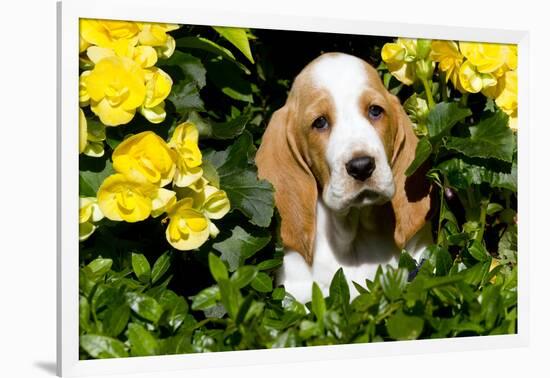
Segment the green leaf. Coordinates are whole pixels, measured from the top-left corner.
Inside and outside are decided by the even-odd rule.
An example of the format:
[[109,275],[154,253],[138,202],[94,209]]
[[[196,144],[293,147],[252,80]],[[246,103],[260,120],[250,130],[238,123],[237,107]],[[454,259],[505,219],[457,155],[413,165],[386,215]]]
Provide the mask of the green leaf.
[[237,225],[232,231],[232,235],[228,238],[221,242],[213,244],[213,248],[221,253],[221,260],[227,262],[230,271],[234,271],[243,264],[246,259],[252,256],[267,245],[271,239],[271,235],[259,236],[253,236]]
[[233,63],[243,71],[248,74],[251,72],[242,63],[238,62],[231,51],[219,45],[214,42],[202,37],[185,37],[176,40],[177,47],[187,49],[198,49],[220,57]]
[[111,162],[107,159],[81,157],[80,159],[79,182],[79,194],[82,196],[88,196],[95,197],[98,190],[105,178],[114,173],[115,173]]
[[315,315],[319,323],[322,324],[324,320],[324,316],[326,312],[326,305],[324,297],[322,292],[316,282],[313,282],[312,287],[312,300],[311,304],[312,308],[312,311]]
[[410,254],[405,251],[402,251],[399,258],[398,267],[403,269],[407,269],[409,272],[414,271],[417,267],[416,261],[410,256]]
[[429,138],[425,137],[420,139],[416,147],[415,156],[414,160],[410,164],[405,173],[406,176],[410,176],[428,159],[432,151],[432,147]]
[[227,139],[233,139],[242,133],[250,119],[250,115],[240,115],[228,120],[224,122],[214,122],[201,117],[197,112],[191,111],[188,119],[196,125],[199,130],[201,138],[207,139],[209,138],[222,140]]
[[414,340],[418,338],[422,332],[424,325],[424,320],[419,317],[406,315],[400,310],[389,318],[386,323],[386,327],[389,335],[392,339],[397,340]]
[[111,307],[106,310],[104,315],[103,322],[103,332],[107,335],[114,337],[117,337],[125,329],[130,317],[130,308],[126,303],[122,303],[117,306]]
[[479,261],[486,261],[491,259],[491,257],[485,248],[482,244],[482,243],[477,240],[472,240],[469,246],[468,247],[468,251],[472,257]]
[[444,173],[447,177],[450,185],[456,188],[465,190],[469,189],[472,184],[478,184],[487,183],[495,188],[505,188],[517,192],[517,167],[515,163],[511,166],[511,171],[499,171],[488,167],[470,163],[460,158],[454,158],[443,162],[436,166],[436,169]]
[[499,111],[490,117],[483,120],[476,125],[469,128],[471,136],[467,138],[450,137],[445,144],[447,148],[456,150],[470,157],[494,158],[509,162],[512,162],[515,145],[516,145],[513,132],[508,126],[508,117],[503,111]]
[[380,277],[380,283],[385,296],[391,301],[399,299],[407,283],[408,274],[406,270],[402,269],[395,269],[389,265],[386,270]]
[[280,259],[269,259],[267,260],[261,261],[257,266],[258,270],[270,270],[278,267],[282,265],[283,261]]
[[130,323],[128,326],[128,338],[131,348],[131,356],[150,356],[158,354],[159,346],[157,340],[142,326],[136,323]]
[[256,290],[264,293],[271,292],[273,289],[273,283],[271,277],[267,274],[263,272],[258,272],[257,274],[251,282],[251,286]]
[[342,268],[339,268],[333,277],[329,289],[329,295],[333,303],[333,309],[337,305],[339,309],[342,305],[345,309],[349,305],[350,297],[349,287],[344,273]]
[[192,310],[204,310],[211,307],[215,305],[218,300],[220,300],[220,291],[219,286],[215,285],[210,287],[201,290],[196,296],[192,297],[192,304],[191,306]]
[[220,179],[220,186],[228,195],[232,208],[236,208],[249,218],[252,224],[262,227],[266,227],[270,224],[273,213],[274,206],[273,187],[267,180],[258,180],[255,168],[248,165],[248,153],[252,145],[252,137],[246,130],[226,151],[216,152],[206,157],[217,169]]
[[171,261],[171,255],[169,251],[167,251],[158,258],[153,266],[151,273],[151,282],[154,284],[167,272],[170,267]]
[[235,272],[231,277],[231,280],[236,287],[240,289],[246,286],[255,278],[258,273],[258,268],[254,266],[249,265],[245,265],[238,268]]
[[163,322],[165,322],[170,326],[173,331],[177,330],[183,323],[187,314],[188,314],[189,307],[187,303],[184,298],[178,295],[170,290],[164,290],[161,294],[158,299],[159,303],[165,310],[163,317]]
[[427,126],[430,139],[435,140],[439,139],[456,124],[472,114],[469,108],[461,108],[459,104],[455,102],[451,103],[438,103],[430,112],[427,117]]
[[435,245],[431,245],[426,249],[422,255],[423,258],[429,261],[431,265],[435,268],[435,274],[438,276],[442,276],[447,275],[452,265],[452,259],[450,253],[444,248],[440,246]]
[[252,86],[249,80],[244,76],[242,71],[238,69],[233,65],[229,64],[222,60],[214,60],[206,62],[207,73],[207,77],[212,84],[219,89],[226,95],[233,99],[249,103],[253,103]]
[[179,81],[173,85],[170,94],[167,99],[172,102],[177,112],[182,113],[192,110],[202,111],[204,107],[204,103],[200,97],[199,89],[195,83],[190,79],[185,79]]
[[208,257],[209,267],[211,273],[214,279],[218,282],[223,279],[228,279],[228,273],[227,268],[224,263],[219,257],[212,253],[209,253]]
[[132,310],[138,315],[143,318],[156,324],[159,320],[163,313],[163,309],[157,301],[153,298],[144,294],[135,292],[127,292],[126,296],[128,304]]
[[105,275],[110,270],[113,263],[112,259],[102,258],[97,258],[91,262],[86,266],[82,270],[88,279],[94,282],[101,280]]
[[86,335],[80,336],[80,347],[86,351],[91,356],[95,358],[113,358],[128,357],[128,354],[123,343],[121,341],[105,336],[88,334]]
[[156,65],[160,67],[178,67],[180,71],[184,76],[192,81],[199,89],[204,87],[206,84],[206,71],[200,59],[197,58],[190,54],[184,53],[178,50],[175,50],[171,57],[165,60],[159,60]]
[[225,38],[241,51],[251,63],[255,63],[252,55],[246,29],[233,27],[213,27],[219,34]]
[[227,312],[232,319],[236,319],[236,317],[242,301],[242,297],[237,286],[233,284],[230,280],[226,279],[221,279],[218,284],[219,285],[221,301]]
[[131,262],[132,260],[132,267],[135,274],[139,281],[143,283],[149,283],[151,276],[151,270],[149,262],[143,254],[132,253]]

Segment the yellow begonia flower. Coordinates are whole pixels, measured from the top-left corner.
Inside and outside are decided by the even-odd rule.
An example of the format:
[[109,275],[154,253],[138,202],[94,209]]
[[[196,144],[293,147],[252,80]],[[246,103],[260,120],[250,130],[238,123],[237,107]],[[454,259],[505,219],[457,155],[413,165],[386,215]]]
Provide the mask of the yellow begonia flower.
[[98,206],[96,198],[92,197],[81,197],[79,203],[79,240],[82,241],[88,239],[97,227],[94,223],[96,223],[103,219],[103,214]]
[[387,43],[383,46],[381,54],[383,60],[386,64],[391,74],[404,84],[409,85],[413,84],[416,78],[415,69],[416,40],[402,38],[398,38],[395,43]]
[[169,58],[173,53],[175,49],[175,39],[166,32],[175,30],[179,28],[179,25],[174,24],[152,23],[139,23],[140,32],[139,35],[139,43],[142,45],[151,46],[157,48],[158,55],[164,58]]
[[495,100],[496,105],[506,113],[509,117],[509,125],[512,129],[517,130],[517,118],[518,98],[518,94],[517,71],[508,71],[503,77],[504,85],[503,89]]
[[85,115],[82,109],[80,107],[79,110],[79,153],[83,153],[85,149],[87,144],[87,123]]
[[137,23],[133,22],[86,19],[80,19],[80,35],[82,39],[91,45],[94,45],[102,47],[112,47],[118,41],[123,40],[127,40],[134,45],[137,43],[140,30]]
[[484,74],[493,74],[494,77],[499,77],[503,75],[505,71],[516,68],[517,64],[517,48],[513,45],[470,42],[459,42],[460,50],[462,53],[471,64],[475,66],[478,72]]
[[86,84],[86,80],[89,75],[92,71],[85,71],[81,74],[79,82],[79,105],[82,107],[89,105],[90,97],[87,90]]
[[92,111],[99,116],[101,122],[107,126],[116,126],[130,122],[134,116],[137,108],[141,106],[145,97],[145,79],[143,69],[131,59],[123,57],[114,56],[110,56],[100,60],[95,66],[93,70],[88,73],[83,73],[80,80],[84,83],[80,86],[84,89],[85,93],[81,93],[81,100],[89,96]]
[[141,114],[151,122],[154,123],[159,123],[165,120],[166,114],[164,107],[165,106],[164,101],[170,93],[173,82],[169,75],[162,70],[156,67],[147,71],[145,76],[146,80],[146,95],[143,104],[140,109]]
[[176,127],[170,140],[168,145],[175,150],[177,154],[176,163],[177,169],[174,178],[174,184],[179,187],[186,187],[194,183],[201,177],[203,172],[201,167],[202,161],[202,154],[198,147],[198,131],[195,125],[190,122],[184,122]]
[[98,203],[101,210],[106,217],[111,220],[116,221],[137,222],[145,219],[151,215],[156,216],[160,215],[173,200],[175,193],[169,190],[154,185],[143,179],[141,175],[130,172],[130,176],[119,173],[114,174],[106,178],[100,187],[97,194]]
[[199,247],[208,239],[210,232],[208,219],[200,212],[193,208],[193,200],[190,198],[184,198],[170,207],[168,211],[169,223],[166,232],[166,237],[169,243],[175,248],[179,250],[191,250]]
[[465,61],[461,66],[459,72],[459,76],[460,84],[465,91],[472,93],[477,93],[486,88],[494,86],[497,84],[497,80],[491,74],[483,73],[479,72],[473,64],[469,61]]
[[148,182],[164,186],[173,180],[176,168],[175,164],[176,156],[175,152],[171,150],[163,139],[151,131],[146,131],[127,138],[116,147],[112,155],[113,167],[118,173],[129,174],[133,171],[139,172]]
[[439,69],[445,73],[446,82],[451,81],[455,87],[462,92],[465,90],[460,86],[459,75],[459,70],[465,57],[460,52],[457,43],[452,41],[446,41],[438,40],[436,41],[432,41],[432,47],[431,56],[433,60],[439,63]]
[[151,68],[157,61],[157,54],[155,49],[149,46],[133,46],[125,41],[121,41],[120,43],[116,43],[113,48],[109,48],[96,46],[92,46],[88,48],[86,54],[92,63],[96,64],[103,59],[107,57],[116,56],[130,58],[142,68]]

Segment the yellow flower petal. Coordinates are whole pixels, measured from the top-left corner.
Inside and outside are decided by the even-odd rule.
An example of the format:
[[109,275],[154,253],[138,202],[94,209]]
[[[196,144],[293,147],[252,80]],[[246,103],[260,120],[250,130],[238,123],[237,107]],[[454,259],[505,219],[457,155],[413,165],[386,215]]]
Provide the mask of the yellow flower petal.
[[135,222],[144,220],[150,215],[152,207],[152,200],[156,195],[158,188],[151,184],[145,181],[138,181],[122,174],[117,173],[106,178],[100,187],[97,194],[97,198],[100,209],[107,218],[111,220],[118,221]]
[[149,182],[163,186],[171,182],[176,170],[175,161],[175,154],[167,145],[162,138],[150,131],[146,131],[132,136],[126,139],[115,148],[112,156],[113,164],[113,168],[118,172],[126,174],[134,170],[140,173]]
[[85,150],[87,143],[87,123],[85,115],[83,111],[79,107],[79,153],[81,153]]
[[177,202],[169,208],[168,215],[170,220],[166,232],[166,236],[169,243],[175,248],[179,250],[191,250],[200,247],[208,238],[210,233],[209,222],[207,218],[198,211],[192,208],[193,200],[186,198]]

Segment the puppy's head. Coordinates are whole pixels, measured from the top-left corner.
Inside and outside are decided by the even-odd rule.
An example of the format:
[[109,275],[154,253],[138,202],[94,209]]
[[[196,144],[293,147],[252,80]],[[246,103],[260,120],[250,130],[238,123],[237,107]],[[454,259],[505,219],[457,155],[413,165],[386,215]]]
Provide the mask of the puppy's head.
[[386,90],[375,69],[362,60],[346,54],[330,53],[321,56],[313,61],[296,77],[284,107],[275,112],[267,128],[256,157],[260,177],[268,179],[274,185],[276,203],[282,218],[281,233],[285,246],[301,253],[307,261],[311,263],[315,233],[315,209],[319,193],[326,207],[337,213],[345,214],[350,208],[384,204],[391,200],[395,218],[395,242],[399,248],[423,226],[429,207],[429,186],[412,187],[403,173],[414,158],[417,140],[409,120],[397,98]]

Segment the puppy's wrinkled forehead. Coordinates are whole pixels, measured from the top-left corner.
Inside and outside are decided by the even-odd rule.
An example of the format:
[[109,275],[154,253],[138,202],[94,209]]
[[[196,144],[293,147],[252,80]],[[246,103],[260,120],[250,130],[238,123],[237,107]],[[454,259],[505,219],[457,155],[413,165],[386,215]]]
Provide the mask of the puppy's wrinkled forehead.
[[349,101],[357,97],[360,93],[369,83],[369,78],[367,74],[367,69],[368,65],[363,61],[355,57],[342,54],[330,54],[323,56],[312,63],[311,77],[315,86],[321,89],[328,90],[332,96],[334,101]]
[[303,90],[324,90],[330,93],[333,100],[344,101],[349,101],[358,96],[367,86],[376,90],[384,90],[384,87],[375,69],[364,61],[356,57],[341,53],[327,53],[312,61],[298,76],[295,81],[295,91],[300,92]]

